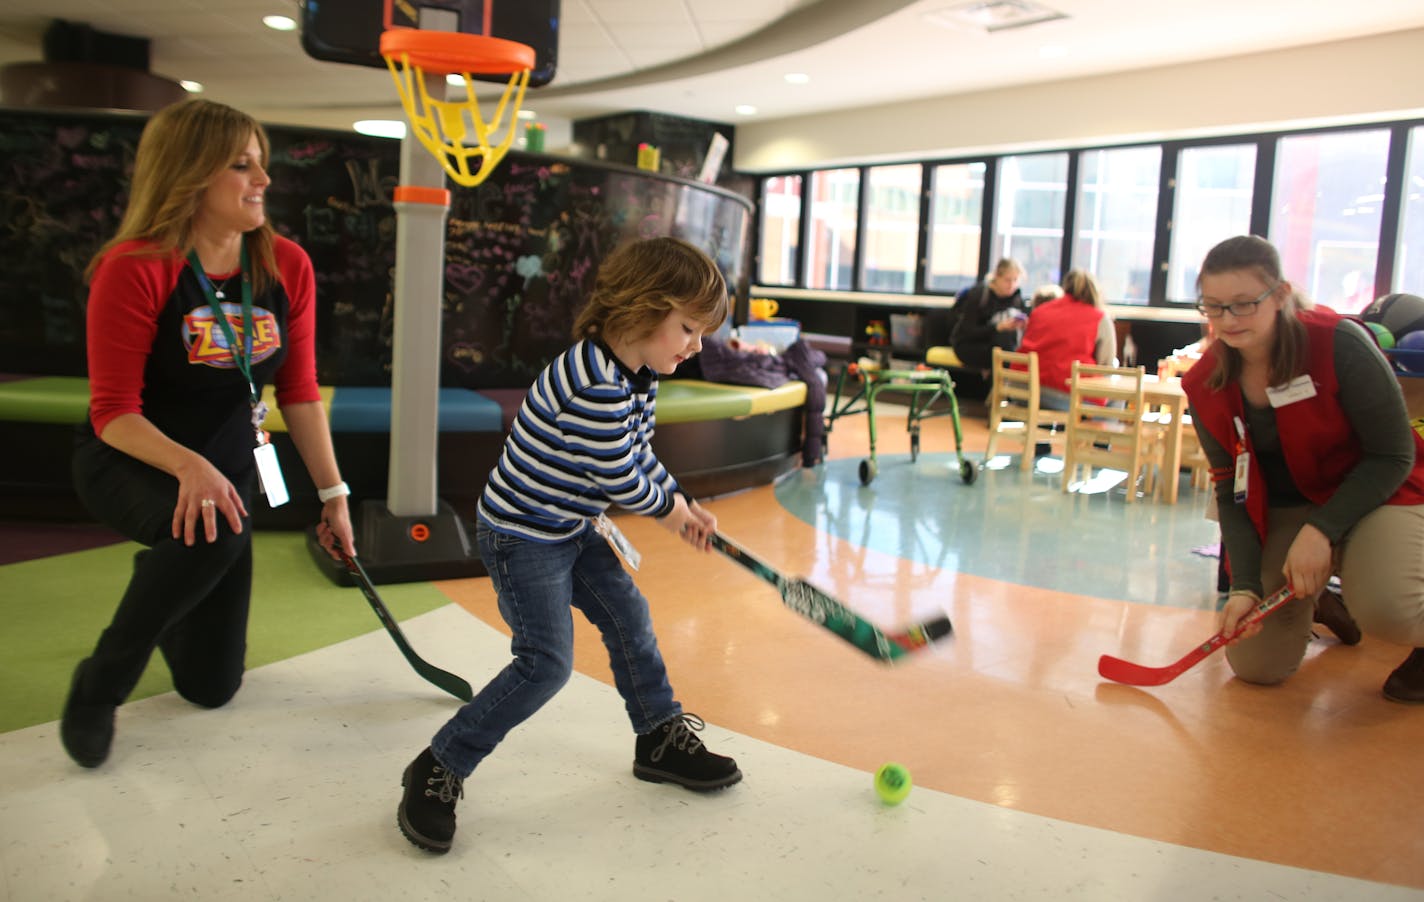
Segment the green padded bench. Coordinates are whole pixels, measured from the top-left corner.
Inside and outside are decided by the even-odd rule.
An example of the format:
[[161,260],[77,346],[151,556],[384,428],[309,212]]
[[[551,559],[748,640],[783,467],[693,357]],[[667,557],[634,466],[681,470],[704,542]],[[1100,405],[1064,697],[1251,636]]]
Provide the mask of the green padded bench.
[[8,421],[53,424],[72,426],[83,421],[89,402],[88,380],[83,377],[59,376],[0,376],[0,421]]
[[[773,389],[681,379],[663,379],[659,384],[654,451],[690,492],[702,497],[727,493],[770,482],[798,465],[807,386],[795,380]],[[43,519],[84,519],[88,516],[73,494],[69,471],[76,425],[84,422],[89,400],[87,377],[0,374],[0,436],[11,459],[0,474],[0,516]],[[462,389],[444,389],[436,474],[442,498],[465,507],[472,506],[501,450],[507,426],[523,394],[522,390],[491,389],[487,393]],[[321,387],[344,477],[361,498],[382,498],[386,490],[389,434],[372,425],[387,391],[344,389],[358,405],[342,417],[343,388]],[[314,514],[315,494],[268,387],[266,399],[272,411],[265,425],[277,448],[293,503],[274,510],[259,507],[254,513],[259,527],[303,528]]]
[[657,425],[724,419],[735,419],[802,407],[806,398],[806,385],[799,381],[792,381],[773,389],[716,383],[690,379],[665,379],[658,382]]

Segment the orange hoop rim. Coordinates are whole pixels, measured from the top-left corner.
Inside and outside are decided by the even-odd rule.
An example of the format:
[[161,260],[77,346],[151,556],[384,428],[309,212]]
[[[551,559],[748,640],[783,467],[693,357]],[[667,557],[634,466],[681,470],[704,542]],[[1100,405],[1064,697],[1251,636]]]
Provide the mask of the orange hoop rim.
[[382,33],[379,45],[381,54],[394,62],[404,55],[411,64],[438,74],[464,73],[493,74],[513,74],[533,69],[536,60],[535,49],[525,44],[491,36],[402,28],[393,28]]

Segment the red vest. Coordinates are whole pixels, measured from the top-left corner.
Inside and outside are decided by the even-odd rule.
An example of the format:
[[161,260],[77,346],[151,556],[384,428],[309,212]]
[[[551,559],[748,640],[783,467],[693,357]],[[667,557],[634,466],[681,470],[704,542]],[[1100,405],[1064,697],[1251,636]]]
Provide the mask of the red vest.
[[1033,307],[1019,351],[1023,353],[1036,351],[1039,359],[1039,382],[1044,387],[1068,392],[1073,361],[1091,364],[1096,363],[1095,348],[1099,325],[1104,315],[1102,310],[1066,295]]
[[[1317,506],[1326,503],[1362,456],[1361,445],[1340,403],[1334,363],[1334,333],[1341,316],[1318,308],[1300,313],[1308,335],[1307,371],[1314,384],[1315,396],[1274,409],[1286,466],[1302,495]],[[1183,386],[1198,422],[1233,456],[1238,443],[1234,417],[1244,424],[1243,399],[1237,383],[1220,390],[1209,390],[1205,383],[1215,363],[1215,353],[1207,353],[1183,378]],[[1386,503],[1411,505],[1424,504],[1424,439],[1411,428],[1416,460],[1408,477]],[[1264,542],[1267,492],[1261,472],[1254,459],[1248,473],[1247,511]],[[1232,480],[1234,474],[1229,470],[1214,477]],[[1252,453],[1250,431],[1245,438],[1247,453]]]

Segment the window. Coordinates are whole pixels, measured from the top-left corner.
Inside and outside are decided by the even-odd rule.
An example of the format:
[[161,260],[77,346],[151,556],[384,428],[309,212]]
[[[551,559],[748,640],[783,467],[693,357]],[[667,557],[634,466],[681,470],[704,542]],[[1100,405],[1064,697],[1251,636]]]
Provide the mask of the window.
[[920,196],[923,167],[918,164],[871,167],[866,173],[866,233],[861,243],[864,253],[862,264],[862,289],[869,291],[914,292],[918,252]]
[[1403,187],[1403,212],[1396,255],[1395,276],[1392,280],[1392,290],[1424,295],[1424,126],[1412,128],[1409,134],[1409,152]]
[[1080,158],[1075,220],[1075,241],[1071,260],[1074,267],[1085,270],[1093,276],[1105,301],[1146,304],[1149,300],[1159,192],[1161,146],[1149,146],[1083,152]]
[[1343,131],[1285,137],[1278,142],[1269,237],[1281,254],[1284,275],[1310,298],[1343,313],[1357,313],[1373,300],[1390,132],[1381,130]]
[[934,167],[931,177],[928,247],[925,289],[932,291],[957,292],[977,281],[981,241],[983,201],[986,164],[982,162],[963,164],[947,164]]
[[1166,300],[1182,302],[1192,301],[1196,296],[1196,282],[1201,261],[1214,244],[1230,237],[1249,233],[1253,195],[1256,148],[1255,144],[1188,147],[1179,154],[1177,162],[1175,202],[1172,218]]
[[809,223],[810,228],[805,266],[807,288],[851,290],[853,286],[852,275],[854,266],[857,232],[857,214],[860,186],[860,170],[852,168],[812,172],[811,177]]
[[762,215],[758,278],[763,285],[793,285],[795,281],[795,267],[800,237],[802,177],[798,175],[767,178],[762,184]]
[[1002,257],[1012,257],[1025,268],[1024,292],[1029,295],[1037,286],[1060,281],[1064,215],[1067,196],[1068,153],[1055,153],[1004,157],[999,161],[997,211],[991,263]]

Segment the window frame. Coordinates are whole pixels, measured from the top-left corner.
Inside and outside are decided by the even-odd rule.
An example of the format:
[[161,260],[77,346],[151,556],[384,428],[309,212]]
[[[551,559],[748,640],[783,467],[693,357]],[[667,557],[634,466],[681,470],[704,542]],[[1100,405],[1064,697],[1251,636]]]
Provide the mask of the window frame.
[[[800,176],[802,180],[800,234],[794,284],[765,287],[809,290],[831,296],[863,293],[864,234],[868,217],[868,171],[883,166],[915,164],[921,166],[916,264],[912,293],[874,292],[932,299],[954,297],[957,291],[931,289],[927,284],[933,178],[936,166],[978,163],[984,164],[984,189],[981,211],[978,279],[990,269],[999,201],[999,165],[1007,157],[1067,152],[1068,164],[1060,269],[1063,274],[1074,267],[1080,162],[1084,153],[1140,147],[1159,147],[1162,153],[1148,298],[1145,304],[1106,297],[1107,303],[1173,310],[1190,310],[1192,300],[1166,298],[1171,239],[1177,199],[1176,170],[1183,150],[1224,145],[1252,145],[1256,146],[1249,233],[1269,235],[1278,147],[1283,139],[1331,133],[1388,130],[1389,137],[1374,289],[1375,297],[1410,288],[1396,285],[1403,222],[1411,136],[1424,126],[1423,118],[1381,121],[1365,120],[1344,124],[1153,141],[1118,141],[988,154],[980,153],[771,171],[757,175],[756,198],[761,198],[766,178]],[[860,176],[856,218],[857,230],[850,289],[807,289],[806,256],[810,234],[810,184],[815,173],[833,170],[859,170]],[[754,273],[761,274],[761,237],[764,211],[758,202]]]

